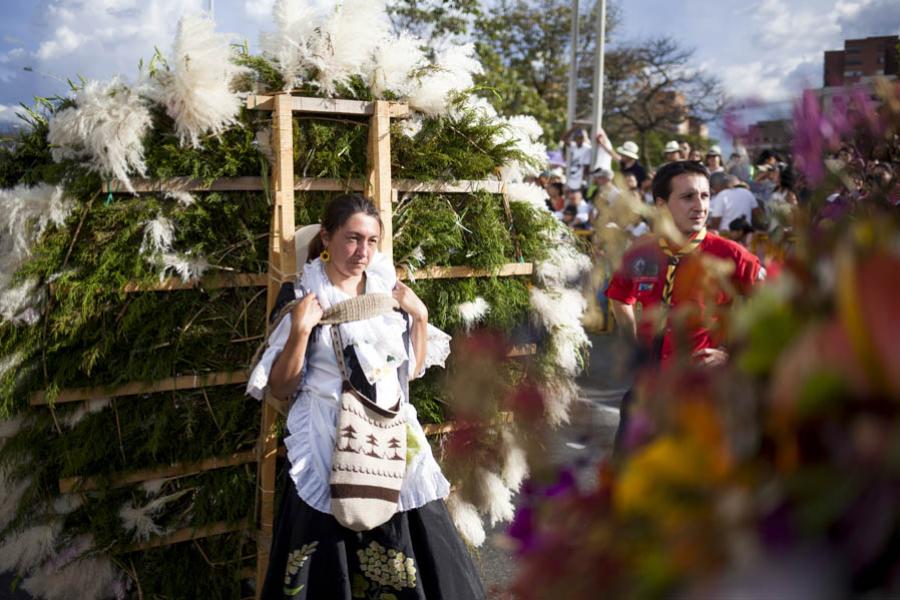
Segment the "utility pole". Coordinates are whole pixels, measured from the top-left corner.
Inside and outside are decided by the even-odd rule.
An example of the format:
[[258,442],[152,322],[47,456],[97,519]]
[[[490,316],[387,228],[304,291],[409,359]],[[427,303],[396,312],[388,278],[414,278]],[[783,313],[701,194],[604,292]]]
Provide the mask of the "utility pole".
[[[567,131],[572,128],[576,115],[577,73],[579,34],[579,0],[572,0],[572,11],[571,32],[570,36],[571,44],[567,110]],[[564,150],[566,161],[566,175],[568,175],[571,159],[567,141],[564,140]]]
[[207,5],[208,3],[208,12],[210,17],[213,18],[214,16],[214,0],[208,0]]
[[[606,10],[606,0],[596,0],[599,4],[599,10],[596,19],[597,42],[596,46],[593,85],[593,108],[592,113],[593,137],[595,138],[602,126],[603,106],[604,66],[605,38]],[[592,167],[596,164],[599,144],[594,143],[593,152]]]

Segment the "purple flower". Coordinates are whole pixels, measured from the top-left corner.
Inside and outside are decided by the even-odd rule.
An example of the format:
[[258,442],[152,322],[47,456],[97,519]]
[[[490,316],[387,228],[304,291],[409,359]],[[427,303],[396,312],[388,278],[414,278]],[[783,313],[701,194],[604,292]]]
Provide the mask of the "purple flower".
[[799,102],[795,105],[793,113],[794,129],[793,152],[797,166],[805,174],[808,181],[811,185],[816,185],[824,179],[825,171],[822,159],[824,137],[832,137],[834,133],[830,124],[821,111],[818,98],[812,90],[805,90]]

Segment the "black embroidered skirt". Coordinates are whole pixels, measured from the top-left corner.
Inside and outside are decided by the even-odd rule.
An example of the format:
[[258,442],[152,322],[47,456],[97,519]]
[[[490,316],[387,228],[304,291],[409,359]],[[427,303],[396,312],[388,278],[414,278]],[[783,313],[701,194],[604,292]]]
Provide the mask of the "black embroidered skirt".
[[337,600],[483,600],[485,594],[479,575],[466,547],[454,526],[443,501],[436,500],[417,509],[396,513],[388,522],[373,530],[358,533],[343,527],[331,515],[317,511],[300,499],[289,476],[275,527],[269,565],[262,595],[263,599]]

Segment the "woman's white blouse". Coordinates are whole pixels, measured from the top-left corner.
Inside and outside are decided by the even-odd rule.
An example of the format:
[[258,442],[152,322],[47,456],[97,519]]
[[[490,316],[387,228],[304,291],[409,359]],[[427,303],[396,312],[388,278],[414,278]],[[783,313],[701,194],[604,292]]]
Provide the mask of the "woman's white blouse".
[[[325,513],[331,513],[329,479],[338,417],[342,379],[331,342],[330,326],[322,325],[315,339],[311,338],[308,359],[303,369],[299,392],[290,409],[287,420],[288,435],[285,439],[291,477],[302,500],[315,509]],[[405,512],[449,495],[450,486],[435,460],[418,419],[414,406],[406,398],[402,404],[411,433],[418,438],[419,452],[408,462],[405,478],[401,488],[399,510]],[[270,336],[269,346],[249,377],[246,393],[258,399],[263,399],[272,366],[286,344],[290,330],[289,314]],[[425,367],[443,364],[449,352],[449,336],[429,325],[429,341]],[[410,343],[409,355],[414,356]]]

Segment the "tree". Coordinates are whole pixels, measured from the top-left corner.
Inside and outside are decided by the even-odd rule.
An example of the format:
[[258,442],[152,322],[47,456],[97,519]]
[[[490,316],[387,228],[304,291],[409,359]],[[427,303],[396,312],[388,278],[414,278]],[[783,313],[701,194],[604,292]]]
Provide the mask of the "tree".
[[[567,0],[500,0],[476,22],[478,29],[472,33],[486,73],[477,82],[496,91],[488,98],[501,114],[529,113],[543,125],[548,144],[559,140],[566,126],[569,68],[571,57],[571,2]],[[576,118],[590,118],[594,51],[596,40],[595,16],[599,5],[595,5],[580,18],[576,98]],[[617,26],[619,14],[614,5],[607,10],[607,31],[612,32]]]
[[388,8],[395,32],[410,31],[429,43],[448,36],[467,36],[474,21],[482,15],[480,0],[395,0]]
[[[571,35],[571,0],[493,0],[489,3],[477,0],[395,0],[392,10],[396,23],[409,27],[430,41],[451,34],[474,42],[485,72],[475,80],[483,89],[483,94],[501,114],[529,114],[535,117],[545,130],[545,142],[551,145],[559,140],[566,124]],[[653,139],[650,133],[673,137],[675,128],[689,117],[706,122],[720,115],[725,103],[719,80],[692,67],[693,51],[668,37],[616,45],[615,40],[620,14],[616,3],[609,2],[607,9],[607,46],[604,89],[604,127],[616,141],[627,136],[636,136],[643,150]],[[596,19],[600,5],[595,1],[581,17],[577,57],[576,120],[590,120],[592,110],[594,55],[596,43]]]
[[637,135],[645,164],[649,156],[649,134],[656,132],[663,135],[667,132],[673,137],[677,128],[689,118],[702,122],[708,122],[721,115],[725,107],[726,98],[719,81],[716,77],[704,74],[691,65],[694,51],[680,46],[673,38],[663,37],[650,40],[634,46],[619,48],[612,54],[605,70],[606,79],[604,87],[605,114],[604,125],[613,139],[627,135]]

